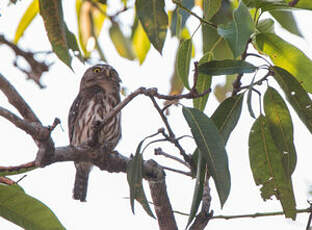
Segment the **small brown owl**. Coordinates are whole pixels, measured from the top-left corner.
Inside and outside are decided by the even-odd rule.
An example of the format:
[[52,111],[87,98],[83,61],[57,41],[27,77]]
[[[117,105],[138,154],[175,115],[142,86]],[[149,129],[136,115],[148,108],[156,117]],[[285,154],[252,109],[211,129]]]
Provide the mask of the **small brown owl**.
[[[70,109],[68,120],[70,144],[74,146],[78,146],[82,144],[89,144],[93,137],[95,131],[95,125],[103,120],[106,114],[120,102],[120,79],[117,72],[111,66],[104,64],[98,64],[88,69],[84,74],[81,80],[79,92]],[[105,145],[107,152],[109,152],[113,150],[121,137],[120,112],[109,120],[108,120],[101,130],[97,130],[98,136],[96,137],[98,144]],[[76,174],[73,194],[73,198],[82,201],[86,201],[88,178],[92,165],[90,162],[75,162],[76,170]]]

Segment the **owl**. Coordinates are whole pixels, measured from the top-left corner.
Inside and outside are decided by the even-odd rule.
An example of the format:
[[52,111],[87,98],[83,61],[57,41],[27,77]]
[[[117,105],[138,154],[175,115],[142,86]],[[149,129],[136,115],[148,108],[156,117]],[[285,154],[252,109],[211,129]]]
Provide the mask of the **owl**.
[[[97,124],[100,124],[104,119],[106,114],[114,108],[120,101],[120,83],[121,81],[115,69],[109,65],[103,64],[98,64],[86,70],[81,80],[79,92],[70,109],[68,119],[70,145],[74,146],[78,146],[91,143],[105,146],[105,154],[112,152],[119,141],[121,137],[121,123],[120,125],[121,116],[120,112],[110,119],[105,122],[104,126],[99,126],[101,130],[96,130]],[[82,201],[86,201],[87,190],[89,173],[92,167],[92,162],[75,162],[76,172],[73,194],[74,199]],[[95,135],[97,143],[93,143]]]

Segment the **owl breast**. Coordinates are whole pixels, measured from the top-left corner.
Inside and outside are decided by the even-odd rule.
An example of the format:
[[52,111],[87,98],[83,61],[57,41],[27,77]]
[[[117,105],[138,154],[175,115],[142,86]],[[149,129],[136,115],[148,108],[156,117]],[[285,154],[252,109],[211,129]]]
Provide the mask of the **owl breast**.
[[[113,96],[102,94],[104,93],[98,93],[85,102],[81,105],[82,109],[80,109],[77,115],[76,125],[74,127],[72,140],[71,144],[75,146],[82,144],[88,143],[93,138],[96,124],[103,121],[107,113],[113,109],[113,108],[118,102]],[[101,130],[99,130],[97,140],[99,144],[105,144],[109,146],[110,150],[113,150],[117,144],[121,136],[120,117],[120,112],[109,120],[107,120],[105,124]]]

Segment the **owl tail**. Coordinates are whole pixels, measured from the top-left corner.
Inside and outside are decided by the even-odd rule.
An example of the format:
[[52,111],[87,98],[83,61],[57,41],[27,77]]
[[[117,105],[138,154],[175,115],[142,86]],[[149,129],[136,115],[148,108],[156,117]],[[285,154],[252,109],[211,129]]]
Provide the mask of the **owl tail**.
[[73,193],[73,198],[80,201],[85,202],[86,200],[87,191],[89,174],[91,168],[91,164],[86,162],[81,162],[79,163],[75,163],[76,168],[76,172],[74,188]]

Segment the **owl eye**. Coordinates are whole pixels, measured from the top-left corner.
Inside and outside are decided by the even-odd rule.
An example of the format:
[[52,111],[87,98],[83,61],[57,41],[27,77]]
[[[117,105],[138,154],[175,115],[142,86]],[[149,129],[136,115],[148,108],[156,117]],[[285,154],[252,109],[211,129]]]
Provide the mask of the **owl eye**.
[[101,72],[101,68],[97,67],[93,69],[94,74],[95,73],[97,73]]

